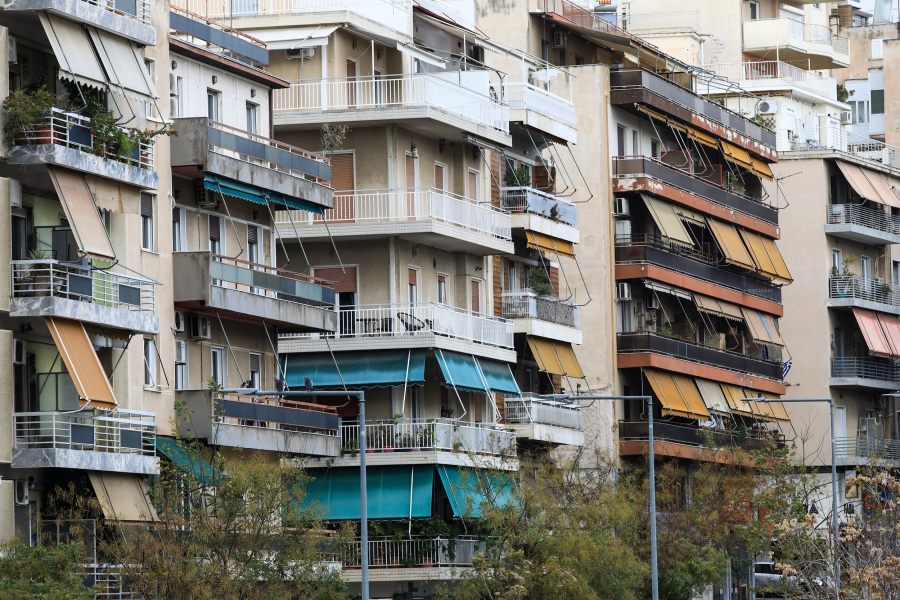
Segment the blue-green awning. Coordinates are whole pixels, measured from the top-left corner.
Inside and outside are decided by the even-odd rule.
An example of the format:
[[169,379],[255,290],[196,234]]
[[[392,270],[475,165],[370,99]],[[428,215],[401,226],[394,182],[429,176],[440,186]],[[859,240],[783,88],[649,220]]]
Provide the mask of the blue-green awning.
[[478,358],[478,364],[481,369],[488,387],[496,393],[500,393],[510,396],[521,396],[521,392],[508,364],[508,363],[486,359]]
[[176,440],[156,437],[156,449],[173,462],[182,472],[192,474],[200,484],[213,485],[220,481],[223,475],[198,455]]
[[451,466],[438,465],[437,467],[441,480],[455,516],[469,518],[480,518],[482,514],[482,504],[485,503],[499,507],[506,507],[515,503],[515,482],[511,474],[485,470],[468,469]]
[[[431,517],[434,466],[429,465],[367,467],[367,490],[368,508],[367,515],[369,519],[402,519]],[[314,502],[324,509],[323,519],[331,521],[360,519],[360,469],[355,467],[348,468],[310,469],[307,473],[314,479],[308,484],[303,505],[308,506]]]
[[362,351],[331,353],[327,352],[315,353],[297,353],[287,354],[283,360],[283,368],[287,385],[292,389],[302,389],[304,385],[304,378],[309,377],[315,389],[344,389],[344,384],[349,389],[411,385],[424,385],[425,375],[425,349],[420,349],[408,350]]
[[486,393],[486,385],[474,356],[450,351],[439,350],[436,350],[436,356],[444,378],[448,387],[454,387],[460,391],[471,391],[481,393]]
[[323,214],[323,209],[319,206],[299,198],[290,197],[280,193],[209,173],[205,173],[204,180],[204,188],[233,197],[264,205],[271,201],[293,209],[302,210],[319,214]]

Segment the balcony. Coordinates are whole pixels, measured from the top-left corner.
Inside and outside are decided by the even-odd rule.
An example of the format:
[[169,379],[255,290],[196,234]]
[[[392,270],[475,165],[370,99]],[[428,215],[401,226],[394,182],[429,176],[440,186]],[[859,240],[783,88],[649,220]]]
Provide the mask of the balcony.
[[504,422],[514,429],[518,439],[525,439],[561,445],[584,445],[584,434],[582,430],[582,414],[580,405],[529,397],[526,393],[522,398],[505,398],[504,403]]
[[[784,437],[779,433],[768,433],[760,432],[753,434],[733,432],[717,429],[701,428],[678,425],[661,421],[654,421],[654,441],[656,454],[720,462],[727,460],[723,453],[741,449],[747,451],[761,451],[771,447],[773,440],[776,447],[780,449],[785,447]],[[623,456],[643,455],[647,452],[649,437],[649,422],[641,420],[619,420],[619,453]]]
[[[616,235],[615,246],[615,265],[625,267],[632,265],[653,265],[671,272],[702,280],[747,295],[775,303],[781,303],[781,289],[766,281],[745,276],[719,268],[709,253],[667,242],[652,234]],[[655,278],[643,272],[640,277]],[[617,269],[617,279],[622,278]],[[689,284],[681,284],[689,288]]]
[[64,15],[68,20],[100,28],[142,45],[155,46],[157,39],[156,30],[152,23],[152,4],[150,0],[11,0],[6,2],[4,10],[11,11],[46,11]]
[[827,213],[825,232],[834,236],[873,245],[892,244],[900,244],[900,217],[881,210],[872,209],[856,204],[830,204],[826,206]]
[[298,198],[322,208],[330,208],[333,204],[333,190],[329,187],[332,174],[331,167],[325,157],[281,142],[203,118],[183,118],[174,120],[173,129],[179,134],[171,140],[171,164],[174,172],[190,177],[202,177],[204,173],[211,173],[292,198]]
[[835,155],[848,158],[867,167],[890,171],[891,175],[900,176],[900,148],[863,136],[858,135],[835,126],[835,127],[808,128],[777,131],[777,146],[779,153],[785,153],[796,158],[820,158]]
[[[475,555],[486,552],[487,542],[476,538],[459,538],[448,539],[418,538],[398,540],[394,538],[368,539],[368,552],[370,572],[373,582],[381,579],[379,572],[386,569],[414,569],[413,573],[422,573],[421,568],[442,569],[440,574],[427,574],[430,580],[453,579],[459,576],[454,574],[452,570],[472,566]],[[345,581],[359,581],[361,577],[361,541],[357,540],[351,543],[340,558],[344,571],[343,576]],[[395,573],[394,577],[408,579]]]
[[501,187],[501,209],[515,215],[522,214],[537,215],[573,227],[577,227],[577,210],[574,205],[551,194],[529,187]]
[[701,364],[719,369],[759,376],[778,381],[782,381],[782,365],[780,361],[764,360],[700,344],[655,333],[639,332],[635,333],[618,333],[616,337],[617,341],[617,353],[620,358],[625,355],[638,353],[664,355],[685,361]]
[[900,315],[900,287],[880,280],[865,279],[854,275],[829,277],[829,295],[827,306],[836,308],[843,307],[850,307],[865,308],[877,311]]
[[9,149],[8,164],[13,165],[58,165],[147,189],[159,189],[159,176],[154,170],[154,144],[139,143],[127,154],[119,152],[118,148],[107,146],[92,134],[90,119],[54,108],[41,125],[27,130],[17,137]]
[[614,186],[616,182],[616,178],[624,184],[616,186],[617,191],[629,191],[628,186],[634,184],[633,180],[638,177],[648,177],[731,210],[742,213],[752,218],[761,220],[774,225],[778,224],[778,213],[774,208],[753,198],[741,194],[691,173],[646,156],[635,156],[631,157],[613,157]]
[[580,316],[578,308],[571,302],[555,297],[538,295],[531,290],[516,292],[502,292],[502,317],[513,320],[515,333],[527,334],[575,344],[582,344],[582,334],[580,328]]
[[207,440],[210,445],[287,453],[301,453],[308,456],[327,457],[338,457],[340,452],[339,421],[335,408],[281,399],[260,398],[237,395],[228,395],[214,400],[211,390],[177,391],[178,398],[193,415],[192,423],[179,423],[183,435],[188,435],[188,428],[191,435]]
[[513,253],[510,215],[490,205],[476,202],[457,194],[433,188],[401,188],[380,190],[363,190],[335,194],[334,208],[326,210],[324,218],[307,211],[277,211],[275,215],[279,236],[289,239],[299,236],[302,241],[329,243],[329,234],[335,238],[366,239],[383,239],[390,236],[398,236],[416,243],[452,252],[464,252],[477,255]]
[[752,62],[714,64],[703,67],[716,74],[738,84],[745,91],[759,94],[770,91],[795,88],[802,92],[808,92],[837,103],[837,83],[833,77],[824,77],[790,64],[778,61],[756,61]]
[[220,311],[221,315],[240,320],[264,319],[267,323],[320,331],[334,331],[337,327],[337,315],[331,309],[335,301],[335,291],[315,278],[276,268],[213,254],[208,251],[173,253],[173,272],[178,274],[174,281],[173,300],[179,306],[201,312],[215,310]]
[[876,357],[831,357],[831,377],[829,381],[829,386],[876,390],[887,390],[900,391],[900,367],[895,360]]
[[577,121],[575,108],[572,102],[529,83],[520,82],[505,84],[506,100],[509,106],[511,121],[523,123],[528,126],[571,143],[577,143]]
[[[470,133],[504,145],[512,144],[509,129],[509,107],[493,96],[487,73],[483,71],[431,74],[404,74],[352,79],[341,78],[295,81],[288,88],[274,91],[274,124],[283,127],[318,128],[321,124],[338,121],[349,124],[362,123],[371,126],[399,123],[434,138],[459,138],[461,132]],[[464,86],[459,79],[466,79]]]
[[159,332],[159,318],[155,315],[155,281],[83,266],[79,263],[67,263],[52,259],[37,260],[12,260],[12,283],[10,317],[37,317],[50,316],[63,317],[109,327],[151,334]]
[[137,411],[93,412],[86,410],[79,412],[27,412],[13,413],[14,441],[11,466],[15,469],[61,468],[156,475],[159,468],[155,449],[156,427],[154,413]]
[[789,62],[799,62],[814,70],[843,68],[848,67],[850,63],[848,38],[835,34],[826,26],[812,24],[788,18],[752,20],[743,23],[744,53],[765,58],[771,57],[777,48],[779,57]]
[[844,466],[853,466],[870,462],[891,462],[900,461],[900,440],[862,437],[836,437],[835,442],[835,452],[838,464]]

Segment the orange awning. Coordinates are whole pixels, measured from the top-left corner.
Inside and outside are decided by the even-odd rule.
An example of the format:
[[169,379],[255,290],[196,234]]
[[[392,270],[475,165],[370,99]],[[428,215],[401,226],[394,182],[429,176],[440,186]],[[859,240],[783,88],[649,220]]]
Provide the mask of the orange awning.
[[865,340],[870,353],[876,355],[889,357],[892,356],[892,352],[881,326],[874,312],[869,310],[864,309],[852,308],[853,312]]
[[43,317],[55,342],[64,363],[80,396],[79,401],[81,405],[88,404],[95,407],[112,410],[117,408],[118,402],[101,363],[80,321],[55,317]]
[[707,216],[707,224],[715,239],[727,262],[746,269],[753,271],[757,270],[754,262],[743,243],[739,234],[733,225],[708,217]]
[[673,373],[672,378],[678,387],[684,400],[696,418],[703,420],[709,420],[709,414],[705,404],[694,382],[693,378],[683,375]]
[[875,313],[877,319],[893,356],[900,357],[900,320],[897,316],[880,313]]
[[79,251],[88,257],[111,261],[116,261],[116,255],[84,175],[82,173],[65,168],[52,165],[46,167],[64,210],[76,241]]
[[649,369],[644,369],[644,374],[663,408],[662,415],[671,415],[689,418],[695,418],[689,406],[684,399],[676,383],[670,374],[666,372]]
[[[789,416],[782,402],[769,402],[772,413],[777,421],[791,422]],[[767,393],[763,393],[763,397],[764,397],[770,400],[776,400],[777,396]]]

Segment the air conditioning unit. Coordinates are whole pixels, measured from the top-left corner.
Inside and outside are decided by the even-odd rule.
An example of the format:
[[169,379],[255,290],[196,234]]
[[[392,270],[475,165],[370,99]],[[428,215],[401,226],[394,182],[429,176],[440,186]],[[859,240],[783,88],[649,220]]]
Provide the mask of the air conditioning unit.
[[182,365],[186,364],[187,350],[186,342],[182,340],[175,340],[175,365]]
[[552,44],[553,48],[566,48],[567,42],[567,38],[564,32],[557,30],[552,33]]
[[647,309],[652,310],[656,310],[660,309],[660,305],[657,295],[651,291],[647,291],[646,299],[646,303]]
[[13,364],[23,365],[26,364],[26,341],[18,339],[14,339],[14,351]]
[[618,300],[632,300],[631,291],[631,284],[622,282],[623,283],[617,283],[616,290],[616,296]]
[[305,60],[313,58],[315,55],[315,47],[310,47],[308,48],[303,48],[285,49],[285,55],[288,60],[297,60],[295,59]]
[[15,504],[19,506],[27,506],[30,500],[29,495],[29,482],[26,480],[15,480]]
[[852,124],[852,116],[851,111],[841,111],[840,116],[840,120],[841,124]]
[[468,47],[468,57],[475,61],[481,63],[485,63],[485,51],[483,47],[475,44],[470,44]]
[[205,186],[203,179],[196,181],[195,188],[195,201],[200,208],[211,209],[218,209],[218,201],[213,194],[209,192]]
[[764,101],[766,100],[760,102],[757,106],[757,114],[761,115],[765,115],[774,114],[777,112],[777,104],[773,101]]
[[183,332],[185,324],[185,317],[183,311],[175,311],[174,316],[174,328],[176,332]]
[[210,329],[210,320],[206,317],[198,315],[191,315],[189,321],[189,337],[192,339],[197,339],[208,340],[211,338]]
[[629,216],[629,199],[626,197],[615,197],[613,207],[613,216]]

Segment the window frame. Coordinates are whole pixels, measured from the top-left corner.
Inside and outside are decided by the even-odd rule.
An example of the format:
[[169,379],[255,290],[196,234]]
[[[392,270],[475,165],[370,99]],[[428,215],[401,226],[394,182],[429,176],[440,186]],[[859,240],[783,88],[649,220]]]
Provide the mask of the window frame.
[[221,93],[213,88],[207,88],[207,116],[210,121],[219,122],[220,110]]
[[151,199],[151,214],[148,216],[141,214],[141,250],[148,252],[155,252],[156,247],[155,242],[155,217],[157,205],[156,196],[152,194],[147,194]]
[[156,352],[156,339],[147,335],[143,340],[144,379],[144,389],[157,389],[158,363]]
[[178,390],[190,389],[189,385],[189,368],[188,363],[189,359],[188,354],[188,345],[187,340],[175,339],[175,346],[183,346],[183,361],[179,362],[175,361],[175,389]]
[[[210,378],[215,379],[221,387],[227,387],[228,376],[227,371],[227,364],[225,352],[227,350],[222,346],[210,346],[210,355],[211,359],[210,366]],[[215,370],[221,370],[220,378],[217,378],[215,374]]]
[[[245,104],[246,126],[246,131],[253,134],[259,135],[259,105],[248,101]],[[252,121],[251,118],[251,112],[252,114]]]

